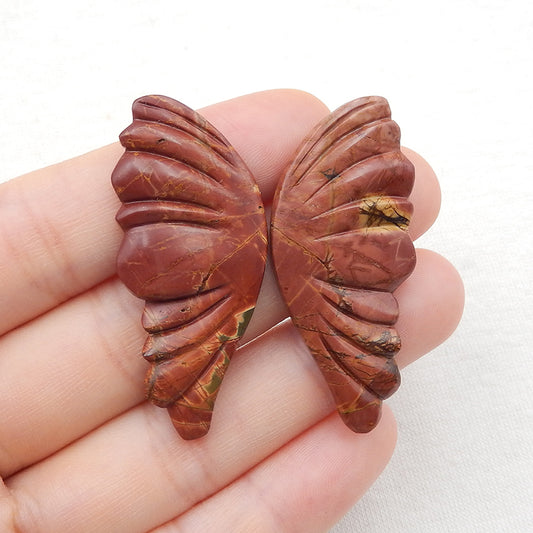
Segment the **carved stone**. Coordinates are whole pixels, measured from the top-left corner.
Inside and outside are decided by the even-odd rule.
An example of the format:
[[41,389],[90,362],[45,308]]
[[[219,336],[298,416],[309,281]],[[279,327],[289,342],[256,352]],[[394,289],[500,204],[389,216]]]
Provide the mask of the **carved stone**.
[[133,103],[133,122],[119,137],[126,150],[113,172],[112,183],[123,205],[116,216],[125,233],[118,256],[117,269],[119,277],[134,294],[146,301],[142,324],[149,334],[144,347],[144,356],[151,365],[146,378],[147,397],[156,405],[167,407],[174,426],[184,439],[202,437],[209,429],[214,403],[230,359],[252,315],[262,279],[267,253],[266,223],[260,193],[247,167],[226,139],[200,115],[183,104],[164,96],[146,96]]
[[408,199],[414,180],[414,167],[400,151],[400,130],[391,119],[387,101],[379,96],[355,100],[341,107],[320,123],[297,151],[294,160],[277,189],[272,212],[271,243],[274,265],[280,288],[293,320],[320,368],[332,392],[339,412],[346,425],[356,432],[367,432],[376,426],[380,416],[382,399],[391,395],[399,386],[400,376],[394,358],[400,347],[400,339],[394,327],[398,314],[398,305],[392,293],[409,275],[415,266],[415,251],[410,238],[406,232],[413,209]]

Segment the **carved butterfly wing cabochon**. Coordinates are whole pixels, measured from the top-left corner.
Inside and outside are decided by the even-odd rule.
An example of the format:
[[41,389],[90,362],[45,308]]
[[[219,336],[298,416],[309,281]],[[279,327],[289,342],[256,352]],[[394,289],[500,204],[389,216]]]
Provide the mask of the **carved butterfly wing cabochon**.
[[[143,356],[152,364],[146,376],[147,397],[158,406],[167,407],[173,424],[183,438],[194,439],[207,434],[217,393],[232,355],[252,315],[261,283],[267,255],[266,223],[260,193],[248,169],[225,138],[199,114],[175,100],[160,95],[140,98],[133,105],[133,122],[119,137],[126,150],[113,172],[112,183],[123,205],[116,216],[125,233],[117,261],[118,276],[135,295],[146,301],[142,324],[148,333]],[[414,182],[414,167],[400,151],[398,126],[391,119],[387,100],[376,96],[354,100],[329,115],[302,144],[275,195],[271,222],[271,248],[278,282],[292,318],[327,381],[343,421],[355,432],[369,432],[379,421],[382,400],[397,390],[401,378],[393,357],[400,348],[400,339],[394,327],[399,309],[392,293],[415,268],[415,250],[406,231],[413,210],[408,198]]]
[[321,122],[302,145],[277,190],[272,211],[271,242],[274,265],[280,288],[293,320],[328,383],[342,419],[349,428],[357,432],[368,432],[379,422],[382,400],[399,388],[400,376],[394,358],[400,347],[400,339],[394,327],[398,314],[398,305],[392,293],[415,267],[415,251],[410,238],[406,232],[412,212],[411,203],[407,200],[414,182],[414,167],[400,151],[400,130],[391,119],[387,101],[379,96],[356,99],[338,109]]
[[215,399],[231,357],[252,315],[264,272],[267,252],[266,220],[259,191],[247,167],[226,139],[200,115],[177,101],[161,96],[147,96],[133,103],[133,122],[119,137],[126,150],[113,172],[112,183],[123,204],[116,217],[125,233],[117,261],[118,276],[136,296],[146,301],[142,323],[148,334],[142,355],[151,365],[146,377],[147,397],[156,405],[167,407],[174,426],[184,439],[198,438],[208,432]]

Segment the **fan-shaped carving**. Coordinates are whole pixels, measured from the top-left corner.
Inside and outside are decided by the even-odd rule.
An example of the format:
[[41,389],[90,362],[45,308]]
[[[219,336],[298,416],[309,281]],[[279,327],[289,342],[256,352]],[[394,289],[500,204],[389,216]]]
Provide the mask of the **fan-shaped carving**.
[[149,96],[138,99],[133,106],[133,122],[119,137],[126,150],[113,172],[112,183],[123,205],[116,216],[125,233],[118,257],[117,268],[119,277],[134,294],[146,301],[142,324],[149,334],[144,349],[144,356],[151,364],[146,380],[148,398],[157,405],[166,407],[177,430],[186,439],[201,437],[208,431],[215,399],[232,354],[251,317],[261,283],[266,259],[266,223],[259,191],[248,169],[227,140],[200,115],[184,105],[167,97]]
[[382,401],[399,387],[400,377],[394,358],[400,347],[400,339],[394,327],[398,314],[398,305],[392,293],[414,268],[416,252],[406,231],[413,210],[408,199],[414,180],[414,167],[400,151],[400,130],[391,119],[387,101],[379,97],[369,97],[352,101],[328,116],[304,142],[278,188],[274,202],[271,229],[271,245],[277,278],[292,318],[326,378],[344,422],[354,431],[366,432],[374,428],[379,419]]

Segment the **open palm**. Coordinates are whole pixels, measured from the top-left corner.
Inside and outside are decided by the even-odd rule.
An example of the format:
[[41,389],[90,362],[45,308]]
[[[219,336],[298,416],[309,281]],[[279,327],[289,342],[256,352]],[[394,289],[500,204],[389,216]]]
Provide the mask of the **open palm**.
[[[123,149],[117,144],[0,185],[0,395],[1,401],[0,440],[0,530],[8,532],[257,532],[325,532],[366,490],[386,464],[395,445],[395,421],[387,408],[376,430],[365,435],[351,433],[336,414],[327,386],[301,339],[286,318],[287,312],[268,266],[254,316],[220,390],[209,436],[195,441],[184,441],[176,434],[165,412],[143,400],[145,364],[140,354],[145,335],[140,323],[143,303],[130,294],[115,277],[115,257],[123,234],[113,219],[119,205],[108,178]],[[239,98],[201,110],[203,115],[228,138],[251,169],[268,207],[277,182],[305,134],[328,112],[323,104],[308,94],[295,91],[269,91]],[[441,343],[454,330],[462,310],[463,296],[460,278],[446,260],[432,252],[419,250],[416,270],[396,293],[401,312],[397,327],[404,343],[397,362],[403,367]],[[404,150],[416,167],[416,185],[411,197],[416,211],[409,231],[414,239],[427,230],[437,216],[440,198],[438,184],[430,167],[416,153]]]

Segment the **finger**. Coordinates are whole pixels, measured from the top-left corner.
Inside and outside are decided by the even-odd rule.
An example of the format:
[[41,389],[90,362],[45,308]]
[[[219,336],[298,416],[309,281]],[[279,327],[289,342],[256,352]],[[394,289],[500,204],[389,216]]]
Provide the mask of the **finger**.
[[[123,150],[117,144],[33,173],[0,186],[0,225],[11,230],[0,233],[0,284],[5,288],[0,295],[0,332],[7,331],[103,281],[114,273],[116,253],[123,235],[114,219],[119,203],[111,187],[110,175]],[[238,98],[203,110],[208,119],[227,128],[233,142],[268,196],[272,191],[276,177],[287,164],[290,156],[306,133],[325,112],[325,106],[311,95],[297,91],[268,91]]]
[[0,333],[4,333],[107,278],[113,274],[115,267],[111,259],[121,238],[121,232],[114,220],[117,206],[109,181],[109,173],[121,153],[120,146],[113,145],[77,158],[30,174],[0,185],[0,225],[10,230],[0,232],[0,282],[4,289],[0,294]]
[[201,531],[237,531],[307,533],[327,531],[335,523],[356,503],[381,472],[391,457],[396,439],[396,427],[390,411],[385,408],[383,417],[378,427],[369,434],[357,435],[349,431],[336,415],[330,416],[283,447],[230,485],[175,519],[156,529],[151,533],[191,533]]
[[464,287],[460,276],[455,268],[444,258],[438,254],[429,250],[417,249],[417,265],[412,275],[403,283],[395,293],[400,309],[400,314],[396,327],[402,341],[402,347],[396,359],[401,367],[406,366],[442,343],[453,333],[460,321],[464,306]]
[[[431,166],[420,156],[415,152],[406,148],[402,148],[403,153],[414,163],[416,176],[415,183],[410,198],[414,206],[414,213],[409,228],[410,237],[415,240],[428,230],[434,222],[439,212],[441,199],[439,183]],[[284,310],[284,314],[277,316],[279,320],[289,315],[277,286],[276,278],[268,264],[267,266],[256,307],[260,309],[276,308]],[[250,340],[262,332],[264,325],[262,321],[257,319],[257,313],[252,319],[243,338],[243,342]]]
[[[145,335],[137,318],[142,304],[115,280],[100,286],[97,291],[86,293],[29,324],[14,331],[0,340],[0,395],[3,399],[4,426],[0,439],[0,473],[10,474],[48,455],[136,404],[142,400],[145,365],[139,353]],[[456,271],[446,260],[434,253],[421,250],[415,271],[397,292],[401,313],[397,326],[404,345],[397,359],[401,365],[410,362],[440,344],[453,330],[461,317],[464,298],[462,283]],[[285,310],[272,299],[269,306],[266,301],[255,327],[257,332],[265,331],[284,316]],[[244,346],[242,352],[248,354],[254,346]],[[215,418],[219,415],[221,408],[216,409]],[[292,358],[289,347],[286,357]]]
[[415,179],[413,188],[410,199],[414,207],[414,212],[409,225],[409,233],[414,241],[428,230],[435,221],[439,213],[441,201],[441,195],[439,183],[434,171],[427,161],[414,151],[402,146],[402,151],[414,165],[415,169]]
[[[235,357],[220,394],[212,428],[207,438],[194,442],[184,442],[177,438],[164,411],[145,404],[135,408],[39,463],[24,470],[8,479],[7,483],[17,499],[21,529],[32,530],[33,521],[42,525],[42,531],[97,531],[106,529],[116,531],[143,531],[175,517],[218,491],[329,414],[334,408],[329,392],[319,371],[297,333],[289,323],[284,323],[241,349]],[[101,472],[106,472],[106,480],[114,480],[110,486],[102,482]],[[47,502],[43,507],[35,508],[33,502]],[[436,275],[433,280],[438,286],[442,280]],[[423,258],[416,270],[423,269]],[[68,516],[68,527],[63,523]],[[445,298],[448,291],[438,297]]]
[[[39,319],[39,323],[19,328],[0,341],[0,351],[5,354],[0,360],[0,395],[4,398],[3,413],[5,422],[0,443],[0,470],[5,476],[46,456],[134,405],[142,400],[145,365],[139,353],[144,334],[135,315],[140,311],[139,302],[116,281],[101,286],[96,294],[87,293]],[[401,311],[398,329],[404,345],[397,359],[401,365],[410,362],[435,347],[449,335],[460,319],[464,299],[462,283],[454,268],[439,255],[426,251],[420,251],[418,264],[411,277],[397,293]],[[272,306],[264,308],[261,314],[264,330],[285,313],[273,301]],[[253,348],[253,344],[240,350],[247,355]],[[71,357],[57,357],[64,353],[73,353]],[[23,341],[24,351],[16,350]],[[63,325],[68,318],[69,327],[65,330]],[[49,343],[43,345],[42,338],[50,339]],[[250,365],[251,375],[256,370]],[[290,348],[286,356],[291,359]],[[217,407],[216,418],[221,409]]]
[[[17,527],[23,531],[125,531],[130,533],[148,530],[175,517],[214,494],[328,415],[334,409],[329,394],[318,370],[311,360],[293,328],[287,323],[275,334],[258,339],[252,352],[240,357],[231,370],[231,379],[239,386],[223,388],[218,399],[223,415],[215,421],[207,438],[191,442],[178,439],[164,412],[147,404],[136,407],[48,458],[7,479],[6,483],[16,501],[15,507],[18,511]],[[250,363],[256,373],[250,377]]]
[[[11,230],[0,234],[0,282],[5,289],[0,296],[0,332],[5,332],[99,283],[113,274],[115,269],[115,258],[122,234],[114,219],[119,204],[111,187],[109,177],[122,151],[120,145],[112,145],[77,158],[33,173],[0,186],[0,223]],[[250,168],[261,188],[265,203],[269,202],[276,184],[298,145],[307,133],[327,112],[323,104],[307,93],[283,90],[255,93],[204,109],[203,114],[229,138]],[[426,201],[414,220],[412,233],[414,238],[432,224],[438,210],[438,187],[430,167],[408,150],[418,168],[414,194],[419,190]]]
[[10,332],[0,339],[0,395],[3,399],[0,439],[0,475],[6,475],[46,456],[143,400],[144,392],[143,380],[146,364],[140,354],[145,337],[139,318],[142,308],[141,302],[133,296],[116,279],[65,303],[28,324]]
[[[278,181],[292,160],[295,151],[304,137],[329,111],[323,103],[311,94],[296,90],[275,90],[261,92],[220,103],[204,108],[201,112],[230,142],[246,163],[259,187],[265,204],[270,204]],[[244,99],[251,100],[246,106]]]

